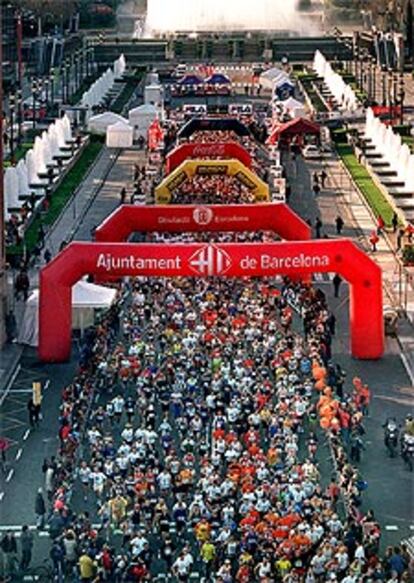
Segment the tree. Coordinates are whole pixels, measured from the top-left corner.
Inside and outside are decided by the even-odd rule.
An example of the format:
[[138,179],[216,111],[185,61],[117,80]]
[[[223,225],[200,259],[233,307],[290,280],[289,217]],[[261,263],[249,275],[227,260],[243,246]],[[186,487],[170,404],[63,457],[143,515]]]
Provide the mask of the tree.
[[76,11],[78,2],[75,0],[21,0],[13,2],[18,7],[30,10],[38,16],[45,19],[47,18],[54,23],[65,21]]

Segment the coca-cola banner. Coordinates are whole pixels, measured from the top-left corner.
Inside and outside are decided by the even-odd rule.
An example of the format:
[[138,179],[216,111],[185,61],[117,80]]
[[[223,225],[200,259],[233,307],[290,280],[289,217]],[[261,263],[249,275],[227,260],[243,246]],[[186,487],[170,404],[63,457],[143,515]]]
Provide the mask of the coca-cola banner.
[[282,239],[299,241],[311,239],[311,227],[287,205],[282,203],[278,204],[264,203],[265,204],[227,205],[184,205],[162,206],[155,205],[149,206],[121,205],[95,230],[95,240],[99,242],[116,242],[127,241],[132,234],[138,232],[193,232],[260,231],[271,231],[279,235]]
[[168,174],[177,168],[183,162],[188,159],[195,158],[219,158],[224,159],[233,158],[238,160],[248,168],[251,169],[252,165],[252,157],[246,149],[236,142],[224,142],[222,143],[192,143],[182,144],[178,146],[167,155],[166,160],[166,173]]
[[223,175],[232,176],[248,188],[254,195],[256,202],[262,202],[270,200],[269,186],[251,170],[238,160],[234,159],[222,160],[224,159],[211,160],[189,159],[183,162],[158,185],[155,190],[155,199],[157,204],[168,204],[171,200],[173,192],[186,180],[195,175]]
[[101,276],[192,277],[270,277],[280,274],[290,276],[320,272],[339,273],[350,285],[350,321],[351,351],[353,356],[362,359],[378,359],[383,355],[384,337],[382,303],[382,273],[377,264],[349,240],[326,240],[284,243],[210,244],[171,244],[89,243],[71,243],[51,262],[40,271],[39,337],[39,356],[42,361],[61,362],[69,359],[71,351],[71,298],[72,286],[84,276],[89,274]]

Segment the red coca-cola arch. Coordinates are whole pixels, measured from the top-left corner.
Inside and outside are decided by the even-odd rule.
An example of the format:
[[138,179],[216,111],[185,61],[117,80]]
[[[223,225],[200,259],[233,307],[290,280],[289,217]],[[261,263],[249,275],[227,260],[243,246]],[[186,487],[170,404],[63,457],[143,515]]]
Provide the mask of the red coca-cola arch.
[[178,244],[174,245],[115,243],[71,243],[51,262],[40,271],[39,336],[39,358],[46,362],[61,362],[69,359],[71,350],[71,287],[85,275],[110,276],[204,277],[211,276],[238,277],[266,277],[280,274],[291,276],[299,273],[332,272],[340,274],[350,284],[350,309],[351,351],[353,356],[363,359],[377,359],[382,356],[384,348],[384,336],[382,306],[382,273],[377,264],[373,261],[352,242],[345,240],[256,244]]
[[249,152],[242,146],[236,142],[208,143],[197,143],[186,143],[179,145],[170,152],[166,158],[166,174],[169,174],[183,162],[190,158],[196,158],[200,159],[205,158],[237,159],[250,169],[252,168],[252,158]]
[[311,239],[311,227],[284,203],[259,203],[248,205],[185,205],[163,206],[158,205],[148,206],[124,205],[120,206],[99,225],[95,232],[95,240],[101,242],[116,242],[127,241],[129,236],[135,232],[145,232],[164,231],[176,233],[186,231],[190,232],[263,231],[271,231],[277,233],[282,239],[299,241]]

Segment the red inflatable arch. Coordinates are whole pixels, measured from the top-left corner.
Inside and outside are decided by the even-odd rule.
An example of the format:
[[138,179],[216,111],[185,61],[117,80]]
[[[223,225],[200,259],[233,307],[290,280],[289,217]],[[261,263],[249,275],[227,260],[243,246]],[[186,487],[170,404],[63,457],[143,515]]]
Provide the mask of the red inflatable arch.
[[174,245],[114,243],[72,243],[40,272],[39,340],[39,357],[44,362],[61,362],[69,359],[71,351],[71,287],[85,275],[140,276],[174,277],[181,276],[203,277],[210,276],[241,277],[263,277],[281,274],[291,276],[299,273],[334,272],[339,274],[350,283],[350,307],[351,351],[354,357],[365,359],[376,359],[382,357],[384,346],[384,338],[382,304],[382,276],[380,268],[352,242],[345,240],[256,244],[180,244]]
[[185,231],[191,232],[222,231],[272,231],[278,234],[282,239],[299,241],[311,239],[311,227],[304,221],[284,203],[259,203],[250,205],[185,205],[163,206],[158,205],[148,206],[124,205],[119,207],[101,223],[95,232],[95,240],[101,242],[116,242],[127,241],[129,236],[135,232],[147,232],[162,231],[179,233]]
[[250,169],[252,168],[252,157],[246,149],[236,142],[224,142],[220,143],[188,143],[182,144],[173,149],[166,157],[166,174],[170,173],[188,158],[218,158],[223,159],[230,158],[237,159]]

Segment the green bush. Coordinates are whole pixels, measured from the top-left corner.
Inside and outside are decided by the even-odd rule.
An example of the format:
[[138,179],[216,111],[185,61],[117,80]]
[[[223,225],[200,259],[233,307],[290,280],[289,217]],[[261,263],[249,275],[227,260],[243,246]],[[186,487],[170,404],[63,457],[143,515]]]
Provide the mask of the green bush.
[[336,147],[338,153],[359,189],[364,196],[376,217],[382,217],[387,227],[391,227],[394,210],[381,191],[376,185],[372,179],[370,174],[363,165],[359,163],[350,145],[343,143],[339,143]]
[[137,86],[137,82],[134,78],[130,80],[128,80],[125,86],[120,94],[113,104],[111,108],[112,111],[119,114],[122,114],[124,108],[131,98]]
[[[75,165],[70,169],[52,196],[48,212],[40,217],[38,213],[34,218],[25,232],[24,241],[28,254],[32,252],[38,241],[38,236],[40,224],[51,226],[59,216],[69,200],[83,180],[99,154],[103,146],[102,140],[92,139],[84,149]],[[11,246],[6,249],[6,255],[22,255],[24,250],[23,244],[16,246]]]

